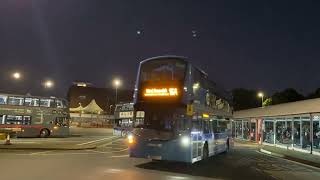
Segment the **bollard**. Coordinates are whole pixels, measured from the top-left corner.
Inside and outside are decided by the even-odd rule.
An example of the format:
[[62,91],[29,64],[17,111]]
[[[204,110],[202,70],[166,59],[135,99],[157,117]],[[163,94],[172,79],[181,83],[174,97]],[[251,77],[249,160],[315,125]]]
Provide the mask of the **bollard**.
[[11,145],[10,138],[10,133],[8,133],[6,138],[5,145]]

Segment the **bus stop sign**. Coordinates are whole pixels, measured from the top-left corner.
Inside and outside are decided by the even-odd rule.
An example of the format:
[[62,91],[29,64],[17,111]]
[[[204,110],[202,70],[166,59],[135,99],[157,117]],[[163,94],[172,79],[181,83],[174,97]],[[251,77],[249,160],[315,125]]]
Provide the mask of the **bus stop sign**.
[[187,114],[188,116],[192,116],[193,114],[193,105],[191,104],[187,104]]

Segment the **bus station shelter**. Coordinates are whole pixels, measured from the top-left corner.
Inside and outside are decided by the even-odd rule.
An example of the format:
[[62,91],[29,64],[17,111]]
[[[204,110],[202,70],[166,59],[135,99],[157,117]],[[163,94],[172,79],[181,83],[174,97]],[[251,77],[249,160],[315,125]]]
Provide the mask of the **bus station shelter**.
[[274,146],[280,148],[286,148],[284,149],[308,153],[320,156],[320,98],[300,101],[251,109],[238,111],[234,112],[232,126],[232,134],[235,139],[254,141],[260,144]]

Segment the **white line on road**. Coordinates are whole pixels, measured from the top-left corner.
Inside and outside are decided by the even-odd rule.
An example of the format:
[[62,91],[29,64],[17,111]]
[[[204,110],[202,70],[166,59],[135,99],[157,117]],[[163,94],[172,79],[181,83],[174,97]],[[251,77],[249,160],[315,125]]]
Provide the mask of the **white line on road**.
[[47,150],[49,151],[44,151],[38,152],[30,153],[30,155],[37,155],[44,154],[50,152],[55,152],[51,150]]
[[122,140],[123,139],[119,139],[112,141],[108,143],[100,145],[101,146],[96,146],[98,147],[102,147],[107,146],[114,143]]
[[76,145],[83,145],[92,144],[93,143],[102,141],[114,138],[117,136],[112,136],[110,137],[104,138],[96,140],[83,143],[79,144]]
[[113,158],[118,158],[125,157],[129,157],[129,155],[120,155],[118,156],[110,156]]

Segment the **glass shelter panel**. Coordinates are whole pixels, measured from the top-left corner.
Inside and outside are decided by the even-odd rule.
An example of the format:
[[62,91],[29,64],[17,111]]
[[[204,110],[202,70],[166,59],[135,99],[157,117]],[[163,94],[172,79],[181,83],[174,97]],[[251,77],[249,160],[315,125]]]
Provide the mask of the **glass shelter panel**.
[[263,142],[267,143],[274,144],[274,122],[272,121],[265,121],[264,123],[263,138]]
[[310,135],[310,118],[308,117],[303,117],[302,120],[302,134],[301,132],[302,138],[301,136],[302,142],[302,149],[305,149],[310,150],[311,146]]
[[294,117],[293,132],[293,146],[296,147],[301,147],[301,141],[300,136],[301,138],[300,134],[301,136],[301,122],[300,117]]
[[249,121],[245,120],[243,122],[243,139],[250,140],[250,125]]
[[313,151],[320,153],[320,120],[319,116],[314,116],[313,119]]

